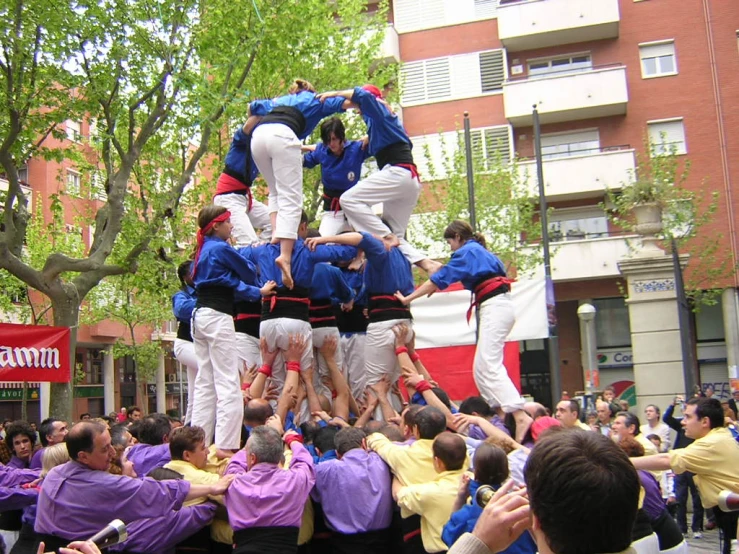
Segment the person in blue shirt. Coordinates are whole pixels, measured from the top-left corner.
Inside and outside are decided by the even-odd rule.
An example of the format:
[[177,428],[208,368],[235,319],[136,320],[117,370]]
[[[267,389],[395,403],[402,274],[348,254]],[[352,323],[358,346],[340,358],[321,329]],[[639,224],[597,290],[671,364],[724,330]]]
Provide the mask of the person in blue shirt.
[[322,262],[351,261],[356,255],[356,248],[326,245],[311,252],[305,245],[304,238],[307,234],[308,217],[303,211],[291,260],[293,288],[286,287],[282,278],[282,272],[275,262],[281,254],[281,246],[276,244],[266,244],[243,248],[237,251],[241,257],[258,267],[262,279],[275,281],[277,285],[276,294],[270,298],[263,298],[260,328],[260,338],[264,338],[270,351],[279,350],[271,377],[280,390],[285,383],[286,374],[284,355],[288,348],[288,337],[292,335],[304,337],[307,345],[300,360],[301,371],[305,370],[313,361],[312,329],[310,323],[310,291],[315,267]]
[[347,263],[340,267],[344,279],[353,291],[353,301],[348,304],[341,304],[336,311],[337,326],[341,337],[340,344],[342,352],[344,365],[347,372],[347,380],[354,398],[361,398],[364,392],[363,388],[365,359],[366,333],[369,321],[366,313],[367,307],[367,296],[364,284],[364,265],[358,268],[350,268]]
[[336,235],[351,229],[340,204],[340,196],[359,181],[363,163],[368,158],[367,142],[363,140],[357,141],[346,141],[344,123],[338,117],[332,117],[321,124],[321,143],[303,146],[303,151],[307,152],[303,158],[303,167],[310,169],[320,164],[323,189],[323,212],[319,229],[321,236]]
[[[252,132],[251,149],[253,159],[267,183],[269,190],[268,208],[272,222],[273,235],[280,243],[280,254],[275,261],[282,274],[281,280],[289,290],[294,286],[291,270],[292,250],[296,241],[303,200],[303,175],[301,151],[301,141],[308,137],[323,118],[344,111],[351,103],[340,98],[322,102],[317,99],[313,86],[306,81],[298,79],[290,86],[288,95],[269,100],[256,100],[251,102],[249,108],[250,118],[260,118]],[[255,120],[247,121],[247,125],[253,124]]]
[[[438,268],[437,262],[428,259],[404,239],[409,220],[416,206],[422,188],[412,152],[413,145],[398,117],[383,98],[380,90],[374,84],[347,90],[324,93],[318,96],[323,101],[329,101],[337,97],[349,100],[360,111],[366,125],[369,139],[368,154],[376,158],[379,171],[371,174],[343,194],[340,201],[350,225],[358,232],[366,232],[381,237],[396,236],[401,251],[410,262],[431,273]],[[378,218],[372,211],[372,206],[383,202],[383,219]]]
[[271,237],[271,223],[267,206],[252,196],[251,186],[259,173],[258,167],[251,158],[251,138],[249,126],[245,124],[236,130],[225,158],[225,166],[217,181],[216,190],[213,200],[214,205],[223,206],[231,212],[231,221],[233,225],[232,240],[236,247],[248,246],[259,241],[255,229],[261,229],[261,238],[268,241]]
[[484,236],[474,232],[467,222],[455,220],[445,229],[444,237],[454,253],[448,263],[430,277],[430,279],[410,294],[400,290],[395,295],[406,307],[415,299],[446,288],[458,281],[474,294],[472,305],[479,310],[478,339],[473,368],[475,383],[481,395],[489,404],[501,406],[506,413],[512,413],[516,422],[516,440],[521,443],[533,420],[524,410],[524,400],[511,380],[504,365],[504,343],[515,322],[515,313],[510,293],[511,280],[507,279],[504,263],[486,249]]
[[[508,479],[509,473],[508,462],[505,452],[499,447],[486,443],[481,443],[475,451],[473,464],[474,468],[474,479],[470,479],[468,473],[463,476],[450,520],[444,527],[441,538],[449,548],[466,532],[471,533],[484,509],[476,501],[476,493],[480,486],[487,485],[496,490]],[[534,554],[538,551],[536,544],[528,531],[526,531],[507,548],[500,554]]]
[[190,276],[192,269],[192,260],[187,260],[179,265],[177,272],[181,285],[181,289],[172,296],[173,313],[178,323],[177,333],[174,343],[174,357],[178,362],[186,367],[187,377],[187,408],[184,423],[189,424],[192,418],[192,410],[194,395],[194,387],[198,366],[194,348],[190,325],[193,311],[196,304],[196,296]]
[[[395,335],[392,327],[405,323],[409,329],[407,336],[408,340],[412,337],[410,309],[403,305],[394,295],[397,290],[409,295],[414,291],[414,284],[411,265],[398,248],[392,247],[388,250],[384,242],[368,233],[356,233],[352,232],[330,237],[310,238],[307,242],[310,248],[316,248],[327,243],[331,243],[356,246],[364,250],[366,257],[364,272],[364,281],[368,302],[369,322],[367,328],[365,347],[365,369],[360,388],[375,384],[388,375],[393,383],[400,377],[400,370],[395,351]],[[401,407],[394,396],[389,394],[388,398],[398,412]]]
[[255,266],[242,258],[228,242],[231,232],[230,213],[223,207],[208,204],[198,213],[198,245],[193,263],[192,278],[197,297],[192,319],[192,333],[198,368],[194,389],[194,402],[191,424],[204,428],[208,445],[214,441],[221,456],[227,456],[239,448],[243,403],[241,388],[240,368],[238,363],[233,315],[233,305],[235,300],[244,296],[248,285],[256,285],[257,275]]

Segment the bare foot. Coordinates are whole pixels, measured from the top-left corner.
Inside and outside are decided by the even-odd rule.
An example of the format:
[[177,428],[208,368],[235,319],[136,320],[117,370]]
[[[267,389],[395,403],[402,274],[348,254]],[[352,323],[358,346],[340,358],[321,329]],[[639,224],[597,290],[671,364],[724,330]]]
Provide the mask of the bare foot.
[[400,242],[399,238],[395,235],[391,233],[383,237],[382,236],[382,240],[385,245],[385,247],[388,251],[395,247],[399,246]]
[[515,422],[516,422],[515,439],[521,445],[527,433],[533,422],[533,420],[524,410],[520,410],[514,414]]
[[289,289],[293,289],[294,283],[291,273],[291,261],[286,259],[279,255],[274,262],[278,266],[282,273],[282,278],[284,286]]
[[236,450],[224,449],[217,448],[215,454],[217,459],[224,459],[232,457],[235,454]]

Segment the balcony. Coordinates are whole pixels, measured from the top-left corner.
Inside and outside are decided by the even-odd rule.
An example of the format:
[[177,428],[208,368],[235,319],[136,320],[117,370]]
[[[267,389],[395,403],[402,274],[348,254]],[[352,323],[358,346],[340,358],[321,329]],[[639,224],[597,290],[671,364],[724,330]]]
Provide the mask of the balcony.
[[[399,39],[398,34],[395,28],[392,24],[388,24],[378,32],[383,33],[383,37],[378,54],[375,60],[375,64],[384,65],[400,62],[400,58]],[[365,37],[362,42],[366,45],[372,35],[379,31],[370,30],[365,33]]]
[[618,0],[524,0],[519,2],[501,3],[497,11],[499,35],[501,41],[509,52],[529,50],[559,45],[584,42],[618,37],[620,18]]
[[585,71],[553,73],[525,78],[509,80],[503,84],[505,116],[515,128],[531,126],[533,122],[532,113],[533,105],[537,106],[542,124],[570,121],[626,114],[628,99],[626,68],[622,65],[597,67]]
[[[631,255],[627,239],[635,239],[635,236],[608,236],[597,238],[587,238],[587,234],[580,240],[571,234],[565,242],[554,242],[550,243],[552,255],[552,277],[555,282],[590,280],[621,276],[617,265],[618,261]],[[543,265],[533,273],[532,278],[544,278]]]
[[[566,157],[543,159],[544,188],[547,199],[553,201],[603,197],[606,189],[620,190],[623,183],[629,181],[635,169],[634,150],[626,146],[581,151],[582,153],[572,152]],[[518,169],[522,180],[527,180],[529,187],[529,194],[534,197],[538,197],[538,183],[536,177],[536,164],[534,160],[519,162]]]

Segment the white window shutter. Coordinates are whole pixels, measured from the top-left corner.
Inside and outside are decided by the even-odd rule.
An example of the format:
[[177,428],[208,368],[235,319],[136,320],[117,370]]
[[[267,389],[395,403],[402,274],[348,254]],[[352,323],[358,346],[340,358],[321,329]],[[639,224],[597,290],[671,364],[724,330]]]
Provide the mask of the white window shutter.
[[483,131],[485,139],[486,159],[494,159],[496,152],[499,152],[502,162],[508,162],[511,158],[511,151],[509,126],[497,126],[499,127],[488,128]]
[[393,3],[394,19],[394,24],[398,32],[406,32],[416,30],[421,28],[421,16],[422,12],[420,0],[395,0]]
[[497,15],[498,0],[473,0],[474,4],[474,19],[480,19],[495,18]]
[[445,23],[448,25],[453,25],[473,21],[476,19],[475,12],[474,0],[444,0],[445,16]]
[[451,95],[450,65],[450,58],[438,58],[440,59],[426,60],[426,96],[428,100],[437,100],[448,99]]
[[480,67],[478,59],[478,54],[466,54],[451,57],[451,68],[452,96],[456,98],[465,98],[478,96],[482,93],[480,75]]
[[506,77],[504,54],[503,49],[493,51],[483,52],[479,54],[480,74],[480,86],[482,92],[494,92],[501,91],[503,82]]
[[664,43],[640,46],[640,54],[642,59],[662,56],[673,55],[675,54],[674,42],[668,42]]
[[402,96],[402,104],[409,104],[422,102],[426,99],[425,68],[425,61],[417,61],[403,64],[401,70]]

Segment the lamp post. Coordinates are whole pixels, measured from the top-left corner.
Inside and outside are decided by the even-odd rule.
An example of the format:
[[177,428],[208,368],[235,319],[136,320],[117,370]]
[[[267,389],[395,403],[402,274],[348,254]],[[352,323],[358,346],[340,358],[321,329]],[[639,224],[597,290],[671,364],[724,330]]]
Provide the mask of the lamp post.
[[577,314],[582,324],[583,333],[580,334],[583,340],[583,359],[585,388],[586,390],[583,412],[588,413],[590,409],[595,407],[592,404],[596,385],[597,367],[595,322],[596,309],[592,304],[584,303],[578,307]]

